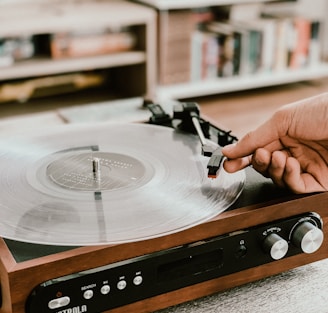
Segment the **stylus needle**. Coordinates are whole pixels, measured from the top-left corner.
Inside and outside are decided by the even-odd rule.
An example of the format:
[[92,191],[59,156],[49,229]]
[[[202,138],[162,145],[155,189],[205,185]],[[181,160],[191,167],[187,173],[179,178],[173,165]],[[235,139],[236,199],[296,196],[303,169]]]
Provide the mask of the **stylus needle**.
[[211,178],[217,178],[224,157],[221,152],[221,151],[220,147],[213,152],[207,165],[208,171],[208,177]]

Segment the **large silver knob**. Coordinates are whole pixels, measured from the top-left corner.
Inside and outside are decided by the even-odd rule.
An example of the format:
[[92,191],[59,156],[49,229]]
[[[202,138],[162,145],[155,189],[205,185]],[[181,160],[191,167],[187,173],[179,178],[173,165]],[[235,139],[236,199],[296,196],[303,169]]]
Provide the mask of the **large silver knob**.
[[315,225],[307,221],[300,223],[295,229],[292,234],[292,240],[293,244],[300,248],[305,253],[313,253],[319,249],[322,244],[324,237],[322,230],[320,229]]
[[278,260],[281,259],[287,254],[288,250],[288,242],[277,234],[278,233],[270,233],[265,239],[263,245],[264,243],[264,248],[270,255],[274,260]]

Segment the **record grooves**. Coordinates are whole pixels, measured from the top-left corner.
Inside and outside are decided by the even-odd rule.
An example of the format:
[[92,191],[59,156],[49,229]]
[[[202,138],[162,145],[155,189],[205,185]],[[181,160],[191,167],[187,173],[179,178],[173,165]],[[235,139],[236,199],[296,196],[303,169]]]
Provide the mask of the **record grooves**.
[[222,172],[218,179],[208,179],[206,172],[207,158],[201,155],[199,142],[196,136],[159,126],[142,124],[100,124],[96,125],[69,125],[47,130],[42,135],[34,134],[2,142],[0,146],[0,181],[3,194],[0,205],[0,235],[5,238],[26,242],[51,245],[71,246],[109,244],[136,241],[165,235],[186,229],[206,221],[227,209],[238,198],[243,188],[246,175],[242,172],[233,175]]

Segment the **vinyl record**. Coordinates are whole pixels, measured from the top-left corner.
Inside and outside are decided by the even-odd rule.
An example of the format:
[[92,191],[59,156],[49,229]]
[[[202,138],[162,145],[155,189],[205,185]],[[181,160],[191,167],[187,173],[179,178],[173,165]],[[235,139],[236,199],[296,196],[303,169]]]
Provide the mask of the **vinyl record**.
[[103,124],[85,125],[65,125],[37,134],[2,140],[0,144],[0,185],[1,189],[0,210],[0,236],[19,241],[42,244],[76,246],[123,243],[157,237],[180,231],[206,221],[227,209],[239,196],[243,188],[245,177],[244,171],[229,175],[223,169],[217,179],[208,179],[206,166],[209,158],[201,155],[201,147],[197,136],[182,133],[170,128],[145,124]]

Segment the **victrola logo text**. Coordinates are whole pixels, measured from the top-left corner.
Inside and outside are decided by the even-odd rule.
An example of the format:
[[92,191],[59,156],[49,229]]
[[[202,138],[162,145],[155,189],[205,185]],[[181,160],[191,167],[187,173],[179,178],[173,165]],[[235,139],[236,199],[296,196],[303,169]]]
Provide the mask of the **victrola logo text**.
[[81,306],[77,306],[72,308],[68,308],[57,312],[55,313],[82,313],[87,312],[87,305],[83,305]]

